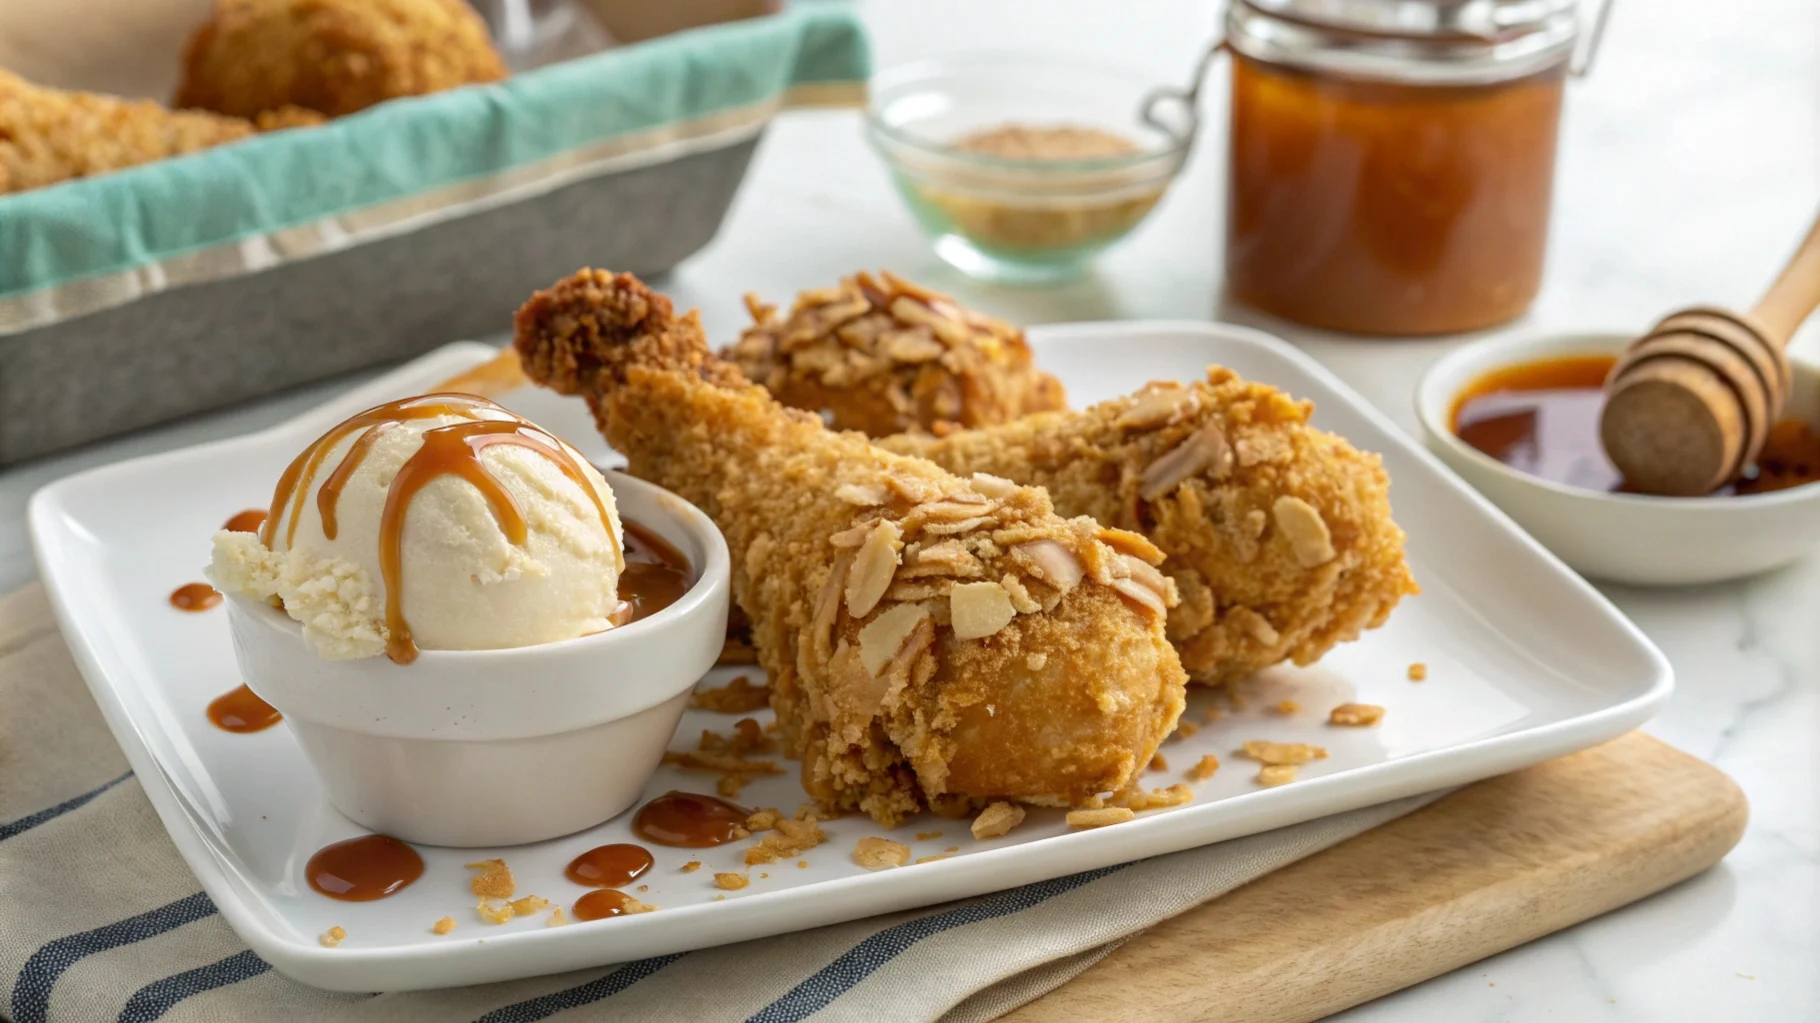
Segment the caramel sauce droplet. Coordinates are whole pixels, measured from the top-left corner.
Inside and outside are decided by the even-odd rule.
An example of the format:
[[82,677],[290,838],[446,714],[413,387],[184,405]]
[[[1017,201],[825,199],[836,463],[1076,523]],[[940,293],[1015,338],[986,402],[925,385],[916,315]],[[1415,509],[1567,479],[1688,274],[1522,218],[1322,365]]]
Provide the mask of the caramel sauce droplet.
[[227,520],[222,528],[230,531],[254,533],[259,532],[268,515],[266,509],[247,509],[236,514]]
[[619,891],[608,888],[590,892],[582,896],[573,906],[572,915],[577,921],[592,921],[626,914],[626,907],[633,901],[630,897]]
[[249,687],[244,684],[213,700],[208,706],[207,715],[210,721],[221,729],[235,733],[251,733],[268,729],[282,720],[282,714],[251,691]]
[[411,846],[393,837],[374,834],[341,841],[324,847],[311,857],[304,870],[310,887],[324,895],[342,901],[367,902],[387,897],[412,883],[423,874],[424,866],[421,857]]
[[743,833],[749,811],[723,799],[702,794],[672,791],[650,801],[636,812],[632,829],[645,839],[660,845],[688,848],[705,848],[736,840]]
[[223,596],[207,583],[193,582],[179,587],[170,594],[169,601],[172,606],[180,610],[191,612],[205,611],[221,603]]
[[629,883],[645,873],[654,865],[654,858],[648,850],[640,846],[626,843],[615,843],[590,849],[573,859],[565,869],[565,876],[575,883],[588,886],[615,888]]

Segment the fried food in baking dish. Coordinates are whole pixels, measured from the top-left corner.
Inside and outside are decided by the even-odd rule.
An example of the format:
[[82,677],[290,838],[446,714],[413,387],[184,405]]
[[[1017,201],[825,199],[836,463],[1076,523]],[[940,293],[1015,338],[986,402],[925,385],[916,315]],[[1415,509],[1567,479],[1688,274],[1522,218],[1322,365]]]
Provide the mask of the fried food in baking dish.
[[507,69],[492,45],[484,21],[462,0],[216,0],[212,17],[195,32],[185,50],[176,104],[249,118],[293,105],[333,117],[349,114],[390,99],[435,92],[468,84],[495,81],[506,77]]
[[832,426],[880,436],[911,430],[936,433],[1006,422],[1028,413],[1066,408],[1063,386],[1054,377],[1035,368],[1021,328],[957,306],[952,300],[885,272],[877,279],[863,272],[844,279],[838,287],[800,293],[787,317],[749,294],[745,300],[754,322],[725,354],[749,379],[766,387],[786,406],[826,413]]
[[1045,488],[1062,514],[1091,516],[1107,526],[1140,532],[1168,556],[1161,569],[1175,582],[1182,600],[1169,614],[1168,631],[1192,680],[1207,683],[1231,682],[1286,659],[1303,666],[1386,619],[1402,597],[1418,592],[1404,557],[1404,534],[1392,519],[1386,475],[1377,457],[1309,424],[1312,406],[1216,366],[1197,384],[1153,383],[1137,393],[1078,412],[1044,413],[1012,423],[935,438],[907,434],[877,442],[890,450],[927,458],[958,474],[986,473]]
[[97,175],[242,139],[258,132],[320,120],[319,116],[291,110],[277,112],[257,125],[243,119],[196,111],[172,111],[154,102],[40,87],[0,69],[0,195],[46,186],[70,179]]
[[993,478],[962,479],[925,461],[885,452],[856,434],[831,432],[815,415],[786,409],[706,347],[697,316],[674,317],[670,303],[630,275],[584,270],[533,296],[517,313],[515,346],[532,381],[587,399],[606,438],[629,459],[630,470],[698,504],[722,528],[734,558],[734,596],[749,617],[788,750],[802,758],[805,788],[828,807],[860,809],[888,825],[926,805],[957,812],[997,798],[1073,807],[1129,785],[1174,726],[1184,701],[1184,674],[1163,629],[1173,588],[1154,567],[1162,555],[1138,536],[1055,515],[1044,492]]

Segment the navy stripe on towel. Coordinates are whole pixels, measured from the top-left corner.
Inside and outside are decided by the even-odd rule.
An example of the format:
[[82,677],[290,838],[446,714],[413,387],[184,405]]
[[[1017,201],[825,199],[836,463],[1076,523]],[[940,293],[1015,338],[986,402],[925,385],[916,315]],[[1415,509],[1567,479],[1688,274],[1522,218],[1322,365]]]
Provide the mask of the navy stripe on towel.
[[39,948],[26,962],[19,974],[12,993],[11,1010],[13,1023],[46,1023],[51,994],[56,982],[64,972],[88,956],[157,936],[215,913],[217,909],[205,893],[199,892],[145,913],[98,928],[52,940]]
[[477,1019],[474,1023],[533,1023],[565,1010],[593,1003],[614,995],[682,958],[682,953],[647,958],[629,963],[611,973],[584,984],[498,1008]]
[[1125,863],[1012,889],[942,913],[915,919],[873,934],[805,980],[789,992],[749,1018],[748,1023],[796,1023],[826,1007],[877,970],[920,941],[954,928],[1017,913],[1125,868]]
[[192,996],[258,976],[269,971],[272,967],[249,949],[210,964],[173,975],[144,986],[131,996],[118,1018],[118,1023],[153,1023],[179,1002]]
[[128,772],[96,788],[51,807],[11,822],[0,823],[0,841],[6,840],[83,806],[105,792],[133,776]]

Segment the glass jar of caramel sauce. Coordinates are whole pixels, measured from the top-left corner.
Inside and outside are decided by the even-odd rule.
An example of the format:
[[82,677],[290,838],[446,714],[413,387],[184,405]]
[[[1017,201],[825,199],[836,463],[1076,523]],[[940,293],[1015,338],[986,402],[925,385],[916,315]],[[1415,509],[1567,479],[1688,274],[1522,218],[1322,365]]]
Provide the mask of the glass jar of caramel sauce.
[[1335,331],[1379,335],[1428,335],[1484,328],[1519,316],[1534,299],[1542,278],[1564,84],[1582,36],[1576,0],[1232,0],[1226,19],[1226,46],[1232,54],[1228,198],[1225,262],[1228,296],[1283,319]]

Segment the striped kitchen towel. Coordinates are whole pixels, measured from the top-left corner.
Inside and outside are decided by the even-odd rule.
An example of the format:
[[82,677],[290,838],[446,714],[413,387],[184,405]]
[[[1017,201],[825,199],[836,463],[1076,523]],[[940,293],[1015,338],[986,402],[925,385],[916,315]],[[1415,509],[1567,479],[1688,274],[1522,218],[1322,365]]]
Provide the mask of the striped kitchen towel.
[[180,858],[121,755],[72,663],[39,587],[0,598],[0,1016],[17,1023],[203,1021],[530,1023],[537,1020],[786,1021],[986,1021],[1035,998],[1091,966],[1132,933],[1431,801],[1421,796],[1222,844],[1042,882],[985,897],[686,954],[668,955],[576,973],[441,991],[353,995],[315,990],[277,974],[234,936]]

